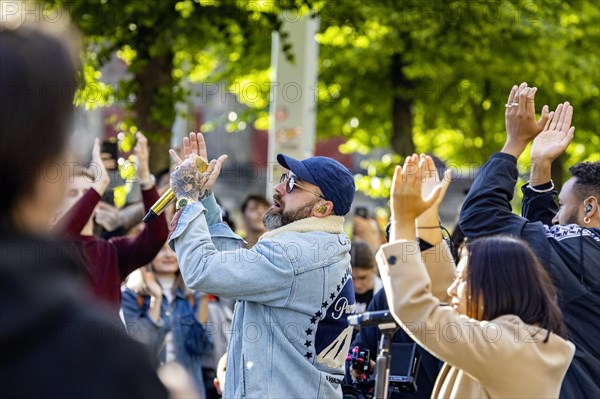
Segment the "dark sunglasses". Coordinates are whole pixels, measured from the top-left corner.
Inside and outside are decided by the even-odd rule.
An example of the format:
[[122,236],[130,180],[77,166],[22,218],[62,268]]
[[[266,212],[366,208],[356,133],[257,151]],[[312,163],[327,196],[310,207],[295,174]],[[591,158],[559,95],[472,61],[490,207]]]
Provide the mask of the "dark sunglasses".
[[280,179],[280,183],[284,183],[287,179],[286,190],[287,193],[291,193],[294,189],[294,187],[297,187],[301,189],[311,193],[316,196],[320,198],[325,199],[322,195],[315,192],[304,187],[300,185],[296,182],[296,176],[290,175],[283,173]]

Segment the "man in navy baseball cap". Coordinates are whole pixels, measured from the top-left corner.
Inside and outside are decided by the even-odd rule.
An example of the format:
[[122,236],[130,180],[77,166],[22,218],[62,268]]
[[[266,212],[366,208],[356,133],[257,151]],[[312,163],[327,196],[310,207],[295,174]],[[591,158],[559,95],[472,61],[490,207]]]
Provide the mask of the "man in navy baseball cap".
[[355,193],[355,187],[354,178],[351,172],[339,162],[331,158],[320,156],[308,158],[301,161],[282,154],[277,154],[277,162],[287,170],[281,177],[279,184],[275,185],[274,203],[263,219],[267,230],[273,230],[298,220],[310,217],[343,216],[349,212]]
[[[344,378],[344,367],[351,340],[353,328],[348,325],[348,317],[354,310],[355,296],[350,259],[351,241],[344,231],[344,214],[348,213],[355,194],[354,180],[350,171],[331,158],[315,157],[300,161],[283,155],[276,157],[286,171],[274,188],[274,203],[263,219],[267,230],[251,249],[245,249],[243,240],[221,221],[220,213],[212,189],[221,169],[216,167],[225,159],[222,155],[217,162],[211,161],[212,172],[200,172],[196,166],[197,154],[207,154],[203,135],[193,133],[184,142],[184,153],[191,154],[184,162],[172,152],[173,159],[180,166],[171,176],[171,186],[181,206],[173,222],[169,245],[175,250],[180,263],[181,274],[189,288],[236,300],[236,314],[230,330],[241,331],[248,325],[269,325],[268,334],[257,340],[248,340],[236,335],[228,341],[227,380],[223,397],[330,398],[343,398],[340,381]],[[244,378],[237,378],[247,372],[247,364],[252,364],[252,381],[262,381],[258,384],[246,384]],[[284,326],[299,326],[293,340]],[[264,352],[272,354],[266,360]]]

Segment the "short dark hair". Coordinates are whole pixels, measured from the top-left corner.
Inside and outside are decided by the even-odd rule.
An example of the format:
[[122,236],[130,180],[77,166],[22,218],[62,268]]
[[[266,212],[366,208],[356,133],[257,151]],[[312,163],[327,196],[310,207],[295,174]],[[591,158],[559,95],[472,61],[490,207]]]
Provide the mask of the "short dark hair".
[[0,25],[0,104],[0,168],[2,192],[0,196],[0,228],[9,228],[13,226],[11,211],[19,200],[30,193],[34,186],[44,165],[58,158],[66,149],[72,128],[74,112],[74,96],[77,85],[76,73],[77,64],[74,58],[74,52],[67,42],[70,38],[67,31],[53,33],[49,30],[58,28],[39,25],[22,24],[16,27]]
[[245,200],[243,202],[240,208],[242,214],[244,214],[249,204],[249,203],[253,201],[266,206],[266,207],[270,207],[271,203],[267,200],[265,196],[257,194],[252,194],[247,196]]
[[468,298],[467,303],[467,313],[469,317],[481,320],[492,320],[505,314],[513,314],[521,318],[526,324],[539,326],[564,338],[567,336],[562,314],[557,302],[557,295],[553,283],[537,257],[525,241],[511,236],[490,236],[466,242],[469,255],[466,281]]
[[350,262],[352,268],[357,268],[363,270],[373,270],[375,266],[375,256],[373,251],[369,244],[363,241],[356,240],[351,242],[350,255]]
[[595,162],[581,162],[569,168],[571,175],[576,178],[574,186],[575,193],[582,200],[590,196],[595,196],[600,202],[600,161]]

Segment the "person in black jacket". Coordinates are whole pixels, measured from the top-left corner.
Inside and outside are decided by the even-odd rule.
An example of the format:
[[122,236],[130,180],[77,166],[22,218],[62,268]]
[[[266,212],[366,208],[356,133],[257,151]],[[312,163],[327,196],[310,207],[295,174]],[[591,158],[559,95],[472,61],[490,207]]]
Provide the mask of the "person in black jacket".
[[0,398],[34,397],[89,398],[166,398],[168,393],[151,366],[149,355],[142,346],[127,336],[119,319],[89,305],[83,292],[83,268],[75,249],[48,237],[51,221],[62,202],[69,173],[65,167],[69,165],[66,150],[74,111],[73,96],[76,85],[76,60],[79,54],[66,45],[68,34],[59,20],[45,26],[21,24],[22,15],[17,14],[17,22],[3,20],[0,25],[0,125],[0,298]]
[[[559,196],[560,209],[554,203],[554,185],[550,178],[550,166],[553,160],[563,153],[572,139],[574,130],[571,124],[573,110],[568,102],[559,105],[554,113],[549,113],[546,105],[539,121],[535,121],[534,96],[537,88],[530,88],[524,83],[520,87],[514,86],[510,94],[506,110],[507,141],[501,152],[494,155],[480,170],[464,203],[460,217],[460,226],[468,238],[504,233],[520,237],[528,242],[539,257],[559,290],[559,303],[564,314],[570,340],[576,344],[576,354],[561,387],[561,398],[600,397],[600,318],[600,270],[598,266],[600,257],[600,163],[583,163],[573,166],[570,170],[573,176],[563,187]],[[524,186],[523,217],[513,214],[510,205],[518,176],[517,159],[533,139],[531,152],[532,168],[529,183]]]
[[[420,356],[420,363],[416,382],[418,388],[415,393],[395,393],[390,396],[390,399],[417,398],[427,399],[431,397],[434,385],[441,367],[442,363],[422,347],[417,346]],[[376,359],[381,332],[378,327],[363,327],[360,331],[351,345],[351,348],[358,347],[370,350],[372,362]],[[366,310],[367,312],[389,310],[389,307],[384,289],[376,293]],[[394,343],[415,343],[404,330],[400,329],[395,334],[392,341]],[[348,375],[345,381],[349,382],[351,377],[355,377],[355,375]],[[351,369],[347,371],[351,374]],[[431,246],[425,246],[426,249]]]
[[[439,262],[438,258],[445,255],[441,247],[448,244],[444,242],[439,221],[439,208],[444,197],[450,182],[449,169],[444,176],[440,176],[432,157],[422,154],[421,159],[424,163],[426,172],[423,184],[423,193],[425,197],[431,194],[437,185],[442,181],[442,192],[432,207],[418,217],[416,234],[419,238],[420,249],[424,259]],[[422,347],[417,346],[420,356],[420,363],[416,380],[417,391],[413,393],[394,393],[389,397],[393,399],[410,398],[430,398],[442,364],[443,363]],[[375,364],[381,332],[378,327],[362,327],[352,344],[350,348],[358,347],[370,350],[372,361],[370,371],[374,371]],[[452,259],[450,268],[442,267],[435,270],[436,275],[432,275],[432,292],[443,302],[449,301],[447,289],[451,284],[455,276],[454,263]],[[367,312],[389,310],[386,294],[383,289],[375,294],[367,309]],[[400,329],[395,333],[392,343],[415,343],[404,330]],[[353,378],[357,377],[358,373],[348,368],[345,382],[349,384]],[[386,230],[386,241],[390,241],[390,223]],[[392,362],[399,360],[392,357]]]

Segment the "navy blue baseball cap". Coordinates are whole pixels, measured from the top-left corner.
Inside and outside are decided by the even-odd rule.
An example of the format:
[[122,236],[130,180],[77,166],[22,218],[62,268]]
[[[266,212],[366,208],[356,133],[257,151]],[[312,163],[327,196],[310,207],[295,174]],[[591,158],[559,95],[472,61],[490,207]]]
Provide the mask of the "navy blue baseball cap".
[[279,164],[290,171],[301,179],[319,187],[325,199],[334,203],[334,214],[342,216],[348,213],[355,195],[355,188],[354,177],[350,170],[337,161],[331,158],[321,156],[313,157],[300,161],[282,154],[277,154],[277,160]]

